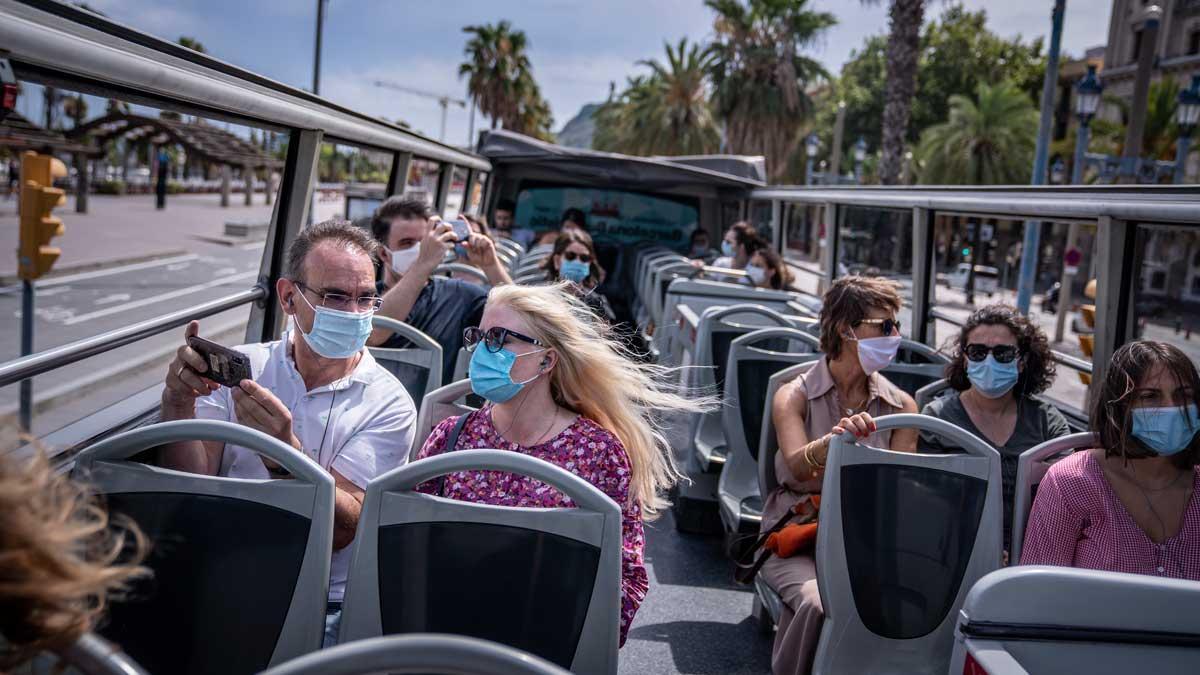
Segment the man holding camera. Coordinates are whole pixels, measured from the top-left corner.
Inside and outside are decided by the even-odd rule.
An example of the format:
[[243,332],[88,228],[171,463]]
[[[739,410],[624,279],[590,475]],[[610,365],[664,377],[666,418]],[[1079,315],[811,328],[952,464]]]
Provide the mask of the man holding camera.
[[[378,286],[384,301],[378,312],[383,316],[405,322],[430,336],[443,347],[443,384],[451,382],[464,328],[478,325],[486,302],[487,290],[471,282],[432,275],[455,245],[465,248],[468,263],[482,270],[491,285],[511,284],[511,279],[496,255],[492,241],[485,236],[461,230],[431,214],[427,203],[417,199],[393,195],[378,208],[372,220],[373,235],[382,246],[380,254],[384,275]],[[384,329],[376,328],[369,339],[371,346],[404,347],[408,341]]]
[[[292,318],[293,328],[278,341],[240,346],[225,355],[248,356],[249,378],[217,384],[225,368],[209,369],[211,352],[221,346],[197,341],[199,322],[191,321],[184,334],[189,343],[180,347],[167,372],[161,407],[161,420],[214,419],[238,423],[265,433],[309,456],[335,478],[334,530],[325,644],[335,641],[355,533],[368,481],[405,463],[415,435],[416,409],[403,384],[374,360],[365,344],[371,330],[371,318],[381,301],[376,291],[373,255],[379,246],[365,231],[345,221],[325,221],[302,230],[289,246],[287,268],[276,287],[282,310]],[[161,450],[163,466],[194,473],[251,479],[288,478],[286,470],[246,448],[207,441],[171,443]]]

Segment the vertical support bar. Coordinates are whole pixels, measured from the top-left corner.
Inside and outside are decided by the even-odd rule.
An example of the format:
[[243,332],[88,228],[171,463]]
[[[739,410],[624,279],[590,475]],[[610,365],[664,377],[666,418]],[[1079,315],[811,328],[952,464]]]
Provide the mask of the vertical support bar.
[[469,168],[467,171],[467,177],[464,188],[463,205],[463,212],[478,215],[478,210],[472,210],[472,195],[477,178],[478,170]]
[[90,186],[89,167],[90,162],[85,154],[81,152],[74,153],[74,161],[77,172],[75,190],[75,209],[77,213],[87,214],[88,210],[88,199]]
[[323,135],[321,131],[307,130],[293,130],[289,142],[280,189],[264,248],[258,283],[267,289],[267,298],[253,307],[247,327],[246,343],[266,342],[276,339],[284,321],[274,283],[283,275],[287,247],[307,221],[313,190],[317,181],[318,163]]
[[443,216],[456,167],[450,163],[445,163],[442,166],[439,176],[437,194],[435,198],[435,211],[437,215]]
[[935,339],[929,310],[932,305],[935,276],[934,271],[934,223],[935,211],[921,207],[914,207],[911,211],[913,239],[912,260],[912,328],[911,339],[932,346]]
[[825,230],[825,245],[822,251],[822,269],[824,273],[818,292],[822,295],[837,277],[837,265],[839,242],[839,224],[838,220],[841,214],[837,204],[827,203],[821,206],[824,210],[823,219]]
[[1083,183],[1084,173],[1086,166],[1086,150],[1089,142],[1090,134],[1089,123],[1081,121],[1078,127],[1076,144],[1072,169],[1072,178],[1071,183],[1074,185],[1079,185]]
[[228,164],[221,164],[221,170],[220,207],[228,207],[230,204],[230,199],[232,176],[231,166]]
[[779,200],[772,200],[771,207],[772,247],[777,251],[781,250],[780,243],[783,239],[782,232],[783,223],[782,214],[782,202]]
[[[20,348],[22,357],[33,354],[34,300],[34,281],[26,279],[22,281],[22,305],[21,338]],[[23,432],[32,434],[32,378],[26,378],[19,383],[19,427]]]
[[402,195],[406,189],[408,177],[410,173],[413,160],[413,156],[411,152],[398,152],[393,154],[393,161],[386,193],[387,198],[394,195]]
[[252,206],[253,202],[254,186],[254,171],[248,164],[242,168],[244,183],[244,189],[245,193],[244,198],[244,206]]
[[1098,269],[1106,272],[1097,276],[1096,303],[1096,313],[1093,355],[1093,374],[1090,394],[1094,395],[1115,350],[1131,337],[1133,299],[1136,289],[1136,273],[1141,262],[1136,253],[1137,224],[1104,216],[1099,219],[1097,225],[1097,249]]

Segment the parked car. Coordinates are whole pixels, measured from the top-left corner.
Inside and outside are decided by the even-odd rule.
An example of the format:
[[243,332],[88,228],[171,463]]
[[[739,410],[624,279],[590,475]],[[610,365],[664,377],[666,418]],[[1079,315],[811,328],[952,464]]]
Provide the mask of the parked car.
[[[975,265],[975,292],[983,293],[990,297],[998,291],[999,283],[999,270],[993,266]],[[959,263],[953,272],[946,274],[943,278],[948,287],[957,289],[965,292],[971,267],[969,263]]]

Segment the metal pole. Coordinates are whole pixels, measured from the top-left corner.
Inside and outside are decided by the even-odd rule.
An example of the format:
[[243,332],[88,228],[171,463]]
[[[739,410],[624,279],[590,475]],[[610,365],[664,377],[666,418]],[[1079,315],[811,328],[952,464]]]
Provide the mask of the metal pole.
[[836,185],[840,183],[840,166],[842,154],[846,105],[844,101],[839,101],[835,121],[831,162],[827,175],[833,175],[833,184]]
[[814,158],[808,157],[806,162],[805,185],[814,185],[813,176],[813,172]]
[[322,38],[325,6],[326,0],[317,0],[317,15],[314,56],[313,89],[313,93],[319,95],[321,54],[322,46]]
[[[34,297],[34,286],[32,280],[22,280],[22,287],[21,357],[32,355],[33,345]],[[19,385],[19,428],[26,433],[32,433],[32,378],[22,379]]]
[[467,148],[474,150],[476,142],[474,129],[475,117],[475,100],[472,96],[468,96],[470,102],[468,135],[467,144]]
[[1066,264],[1065,257],[1066,252],[1076,248],[1080,227],[1078,221],[1071,221],[1069,224],[1066,245],[1064,249],[1064,262],[1060,282],[1059,296],[1056,311],[1055,337],[1053,341],[1061,343],[1064,338],[1066,314],[1072,299],[1072,286],[1074,277],[1077,273],[1077,268],[1072,268]]
[[[1052,31],[1041,102],[1039,127],[1031,185],[1043,185],[1046,181],[1046,172],[1059,59],[1065,0],[1056,0],[1052,14]],[[1040,244],[1041,221],[1027,221],[1025,224],[1017,299],[1017,307],[1020,312],[1028,314],[1035,283]]]
[[448,101],[445,99],[440,99],[439,104],[441,108],[441,117],[440,124],[439,141],[445,142],[445,137],[448,106]]
[[1181,184],[1185,182],[1186,174],[1186,164],[1189,151],[1190,139],[1190,135],[1181,135],[1177,140],[1177,149],[1174,172],[1174,184]]
[[1141,40],[1129,122],[1120,167],[1118,183],[1137,183],[1144,136],[1144,129],[1150,82],[1155,59],[1156,45],[1161,13],[1157,5],[1152,5],[1147,11],[1141,34]]
[[1086,152],[1089,141],[1090,132],[1089,123],[1081,121],[1077,130],[1077,139],[1073,162],[1071,184],[1076,185],[1082,184],[1084,176],[1086,157]]

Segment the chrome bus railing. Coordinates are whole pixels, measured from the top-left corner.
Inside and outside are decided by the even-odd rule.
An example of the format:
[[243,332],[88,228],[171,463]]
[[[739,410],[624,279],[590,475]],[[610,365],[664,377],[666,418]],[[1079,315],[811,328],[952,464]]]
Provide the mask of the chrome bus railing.
[[0,364],[0,388],[121,347],[184,325],[190,321],[199,319],[267,298],[267,289],[261,285],[190,308],[90,337],[15,360]]

